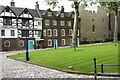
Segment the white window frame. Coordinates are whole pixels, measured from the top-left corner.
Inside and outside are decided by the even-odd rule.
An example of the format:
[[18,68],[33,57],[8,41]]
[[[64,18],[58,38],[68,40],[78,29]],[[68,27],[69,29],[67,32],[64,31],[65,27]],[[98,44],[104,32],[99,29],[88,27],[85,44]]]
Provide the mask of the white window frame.
[[56,26],[57,25],[57,21],[55,20],[53,20],[53,25]]
[[65,26],[65,21],[60,21],[60,25],[62,26]]
[[44,29],[43,32],[43,36],[46,36],[46,29]]
[[68,26],[71,26],[71,24],[72,26],[71,21],[69,21],[67,22]]
[[[57,36],[57,29],[53,29],[53,36]],[[56,33],[55,34],[55,32],[56,32]]]
[[[52,41],[50,38],[48,41],[48,46],[52,46]],[[51,43],[51,44],[49,44],[49,40]]]
[[52,16],[52,12],[47,12],[48,17],[49,16]]
[[[7,39],[4,43],[4,45],[5,47],[10,47],[10,41],[8,40]],[[7,41],[9,45],[7,46],[6,43]]]
[[73,32],[73,30],[71,29],[69,29],[69,36],[72,36]]
[[66,14],[62,13],[61,12],[60,17],[64,17],[65,15]]
[[[19,46],[22,47],[24,46],[24,42],[25,41],[21,40],[19,42]],[[21,41],[23,44],[21,45],[20,46]]]
[[[52,31],[53,30],[49,29],[47,31],[47,36],[50,37],[52,36]],[[50,36],[48,33],[50,30]]]
[[62,38],[61,43],[63,46],[67,43],[65,43],[65,39],[63,39]]
[[[65,29],[61,29],[61,36],[65,36]],[[63,35],[62,33],[63,31]]]
[[50,20],[45,20],[45,25],[48,26],[50,25]]

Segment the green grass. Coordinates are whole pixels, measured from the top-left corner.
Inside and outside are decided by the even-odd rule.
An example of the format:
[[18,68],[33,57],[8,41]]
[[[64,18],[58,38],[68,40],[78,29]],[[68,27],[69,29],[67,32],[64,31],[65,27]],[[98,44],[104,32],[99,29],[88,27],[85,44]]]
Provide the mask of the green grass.
[[[97,64],[118,64],[118,43],[108,43],[106,44],[97,45],[89,46],[82,46],[77,48],[77,51],[73,51],[73,48],[54,49],[42,50],[38,51],[30,52],[30,60],[29,62],[31,63],[38,64],[49,67],[54,68],[65,70],[69,70],[68,67],[69,66],[74,66],[74,70],[72,71],[81,72],[87,72],[92,73],[93,71],[93,58],[96,58],[97,60]],[[19,54],[10,56],[10,58],[12,58],[20,60],[25,61],[25,57],[25,53],[21,53],[23,54]],[[104,72],[116,72],[114,73],[118,72],[118,67],[104,67]],[[97,72],[100,72],[101,70],[99,66],[97,68]],[[114,45],[117,44],[117,46]],[[23,57],[24,59],[22,59]]]

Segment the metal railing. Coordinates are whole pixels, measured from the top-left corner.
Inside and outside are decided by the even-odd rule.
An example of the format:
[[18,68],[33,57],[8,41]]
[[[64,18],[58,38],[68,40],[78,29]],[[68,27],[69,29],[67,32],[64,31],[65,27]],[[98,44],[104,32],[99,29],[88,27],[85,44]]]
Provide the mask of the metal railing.
[[116,65],[106,64],[96,64],[96,58],[92,59],[94,60],[94,76],[95,80],[97,80],[97,74],[98,76],[97,70],[97,66],[101,66],[101,72],[103,75],[104,71],[104,67],[102,66],[120,66],[120,65]]

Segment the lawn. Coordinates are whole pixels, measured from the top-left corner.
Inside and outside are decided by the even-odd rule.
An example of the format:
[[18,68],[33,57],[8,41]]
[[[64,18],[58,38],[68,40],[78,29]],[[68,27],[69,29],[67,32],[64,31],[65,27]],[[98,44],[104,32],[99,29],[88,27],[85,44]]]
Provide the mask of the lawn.
[[[93,58],[96,58],[97,60],[97,64],[118,64],[118,43],[108,43],[106,44],[97,45],[89,46],[82,46],[77,48],[77,51],[73,51],[73,48],[69,48],[55,49],[42,50],[38,51],[31,52],[29,53],[30,55],[30,61],[28,61],[28,62],[36,64],[45,66],[58,69],[65,70],[71,70],[67,68],[69,67],[67,66],[74,66],[74,70],[72,70],[70,71],[81,72],[93,73]],[[10,56],[8,57],[20,60],[25,61],[25,53],[23,53],[19,54]],[[118,72],[118,67],[113,67],[114,66],[110,67],[104,67],[104,72],[113,72],[111,73],[116,72],[114,73]],[[97,72],[100,72],[101,70],[99,66],[97,68]],[[117,46],[114,45],[117,44]]]

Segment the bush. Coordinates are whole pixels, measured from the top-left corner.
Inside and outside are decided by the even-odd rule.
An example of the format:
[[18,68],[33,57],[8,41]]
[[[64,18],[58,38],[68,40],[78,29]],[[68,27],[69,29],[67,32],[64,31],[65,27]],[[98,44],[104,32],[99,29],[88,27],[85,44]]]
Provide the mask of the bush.
[[101,40],[92,40],[92,43],[101,43],[103,41]]
[[118,40],[120,40],[120,30],[118,33]]
[[105,42],[112,42],[113,41],[113,37],[107,37],[109,38],[105,39]]

